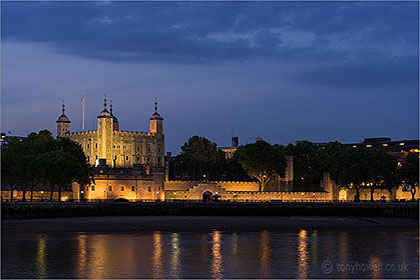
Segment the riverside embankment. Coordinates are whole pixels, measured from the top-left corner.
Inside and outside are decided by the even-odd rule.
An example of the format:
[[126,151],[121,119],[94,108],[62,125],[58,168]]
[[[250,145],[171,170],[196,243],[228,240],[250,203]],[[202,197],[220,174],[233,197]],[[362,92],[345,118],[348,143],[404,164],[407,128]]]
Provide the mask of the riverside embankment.
[[285,217],[296,216],[352,217],[402,218],[418,220],[419,216],[419,204],[414,202],[384,203],[336,203],[332,202],[328,203],[245,203],[219,202],[206,203],[200,202],[139,202],[135,203],[113,202],[31,202],[3,202],[1,207],[2,219],[25,219],[48,218],[73,217],[112,216],[281,216]]

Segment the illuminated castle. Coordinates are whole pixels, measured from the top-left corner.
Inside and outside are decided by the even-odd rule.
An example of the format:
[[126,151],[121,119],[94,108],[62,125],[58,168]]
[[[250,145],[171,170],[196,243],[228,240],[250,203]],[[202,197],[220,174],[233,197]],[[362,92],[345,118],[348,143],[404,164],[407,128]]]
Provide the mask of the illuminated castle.
[[112,103],[109,112],[107,108],[106,97],[104,100],[104,108],[97,117],[98,130],[74,132],[70,132],[70,120],[65,114],[65,108],[63,103],[62,109],[62,113],[57,120],[57,137],[67,137],[81,145],[89,163],[98,167],[99,163],[113,167],[131,167],[138,164],[153,166],[164,166],[164,154],[165,150],[163,128],[163,119],[157,111],[157,102],[155,102],[155,110],[150,119],[150,128],[149,132],[128,131],[120,130],[118,119],[112,114]]

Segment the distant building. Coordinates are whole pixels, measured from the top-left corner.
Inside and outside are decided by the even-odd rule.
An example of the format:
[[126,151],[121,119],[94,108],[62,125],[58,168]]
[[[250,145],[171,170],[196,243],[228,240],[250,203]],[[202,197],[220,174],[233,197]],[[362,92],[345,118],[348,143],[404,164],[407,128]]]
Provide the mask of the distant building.
[[225,153],[225,158],[228,159],[232,158],[234,153],[236,152],[239,147],[239,142],[238,137],[232,137],[232,142],[231,146],[227,147],[220,147],[219,149]]

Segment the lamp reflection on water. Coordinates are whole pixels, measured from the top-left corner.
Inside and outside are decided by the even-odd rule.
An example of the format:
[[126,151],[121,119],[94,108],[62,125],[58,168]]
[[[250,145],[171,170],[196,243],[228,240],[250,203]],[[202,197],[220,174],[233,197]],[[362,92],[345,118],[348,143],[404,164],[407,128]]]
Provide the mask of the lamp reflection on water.
[[171,236],[171,248],[172,246],[171,253],[171,260],[170,264],[171,268],[171,277],[169,278],[180,278],[179,271],[180,273],[180,263],[179,259],[180,257],[180,253],[179,240],[178,233],[172,233]]
[[308,278],[308,263],[307,236],[307,231],[302,229],[299,233],[298,236],[298,278],[302,279],[303,278]]
[[47,266],[46,256],[47,254],[46,249],[46,245],[47,243],[45,235],[40,235],[38,241],[37,260],[37,262],[36,260],[38,273],[39,278],[43,278],[46,276]]
[[153,278],[156,278],[160,279],[165,277],[163,277],[162,268],[162,236],[160,232],[155,232],[153,235],[153,245],[152,266],[152,272]]
[[211,269],[211,277],[214,279],[219,279],[223,278],[223,268],[222,264],[221,245],[221,235],[219,231],[214,231],[212,234],[212,247],[211,252],[212,256]]
[[260,256],[260,263],[262,275],[262,278],[270,278],[270,252],[269,237],[269,233],[267,230],[263,230],[260,235],[260,251],[261,249]]

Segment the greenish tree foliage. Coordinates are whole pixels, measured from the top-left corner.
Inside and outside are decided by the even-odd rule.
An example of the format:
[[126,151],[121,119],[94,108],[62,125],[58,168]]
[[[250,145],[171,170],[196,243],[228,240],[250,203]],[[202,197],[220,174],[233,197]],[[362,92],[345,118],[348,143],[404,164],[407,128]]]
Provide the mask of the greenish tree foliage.
[[52,199],[55,185],[59,188],[59,200],[61,200],[61,188],[67,186],[73,182],[88,183],[92,174],[92,170],[88,163],[80,145],[66,138],[58,138],[56,141],[48,130],[44,130],[37,133],[31,133],[28,137],[21,141],[13,140],[7,144],[2,146],[2,174],[3,184],[8,186],[13,190],[13,186],[20,186],[23,192],[23,196],[22,201],[26,200],[26,192],[29,186],[31,189],[31,201],[34,187],[42,182],[50,185],[51,189],[51,194],[50,199]]
[[257,141],[257,142],[239,147],[233,158],[238,162],[249,176],[256,179],[260,182],[260,191],[264,191],[266,186],[269,181],[279,177],[283,177],[286,169],[286,160],[283,148],[279,145],[273,146],[264,141]]
[[419,156],[416,154],[408,154],[402,163],[400,170],[401,177],[403,182],[410,187],[410,189],[412,196],[412,200],[415,200],[416,188],[419,187]]
[[224,158],[224,153],[218,149],[216,144],[203,137],[193,136],[181,148],[181,152],[174,160],[174,167],[177,177],[181,177],[182,179],[195,180],[200,180],[204,178],[211,180],[219,180],[223,172],[226,165]]
[[323,163],[320,150],[312,143],[308,141],[302,141],[295,145],[290,144],[285,148],[287,156],[293,156],[293,166],[294,182],[303,186],[307,188],[314,184],[319,184],[323,176],[323,172],[325,172],[325,167]]

